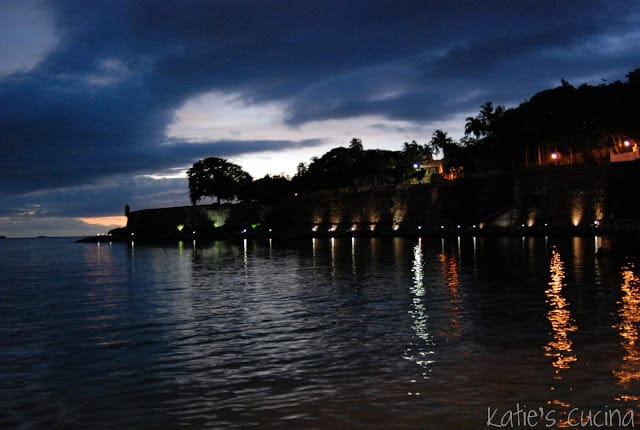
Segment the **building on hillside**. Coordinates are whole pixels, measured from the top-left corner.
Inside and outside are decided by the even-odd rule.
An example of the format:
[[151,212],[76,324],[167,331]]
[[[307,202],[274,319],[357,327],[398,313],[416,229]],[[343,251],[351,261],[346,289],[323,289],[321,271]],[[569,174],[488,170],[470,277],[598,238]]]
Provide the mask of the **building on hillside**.
[[625,139],[624,141],[614,146],[614,147],[610,152],[610,162],[619,162],[632,161],[640,159],[640,151],[637,142],[631,139]]
[[418,172],[425,173],[420,177],[416,179],[416,183],[428,184],[431,183],[432,177],[434,174],[443,175],[444,171],[444,165],[443,160],[425,160],[418,162],[414,163],[414,167]]

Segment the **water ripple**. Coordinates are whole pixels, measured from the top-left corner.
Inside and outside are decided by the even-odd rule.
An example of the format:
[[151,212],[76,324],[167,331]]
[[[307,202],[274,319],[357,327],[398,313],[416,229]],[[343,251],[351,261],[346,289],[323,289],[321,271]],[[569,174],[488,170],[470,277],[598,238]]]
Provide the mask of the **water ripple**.
[[[575,258],[563,260],[562,309],[572,315],[571,353],[576,359],[559,374],[547,355],[559,336],[548,288],[555,282],[548,270],[555,260],[545,240],[491,239],[359,239],[306,241],[299,243],[219,242],[188,247],[171,246],[81,245],[62,240],[0,242],[0,298],[0,333],[1,427],[16,428],[384,428],[483,428],[487,406],[505,407],[516,401],[539,405],[610,404],[635,407],[640,394],[633,345],[639,327],[633,314],[639,273],[632,261],[595,260],[588,239],[555,244],[557,251]],[[587,379],[593,389],[579,389]]]

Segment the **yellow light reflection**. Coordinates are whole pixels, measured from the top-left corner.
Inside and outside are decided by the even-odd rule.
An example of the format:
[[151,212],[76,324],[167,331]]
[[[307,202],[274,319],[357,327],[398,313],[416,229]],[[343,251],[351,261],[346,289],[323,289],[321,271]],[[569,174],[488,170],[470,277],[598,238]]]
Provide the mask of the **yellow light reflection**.
[[632,262],[621,268],[622,281],[621,288],[623,295],[621,299],[618,303],[620,307],[618,311],[620,322],[614,326],[618,331],[621,337],[621,344],[625,351],[625,355],[621,364],[613,373],[621,385],[626,385],[631,382],[640,380],[640,348],[638,348],[640,335],[638,326],[640,322],[640,280],[635,272],[635,267]]
[[458,338],[462,336],[462,316],[461,299],[459,289],[460,280],[459,277],[459,267],[457,255],[453,254],[449,257],[443,252],[439,254],[439,259],[442,265],[442,271],[444,278],[444,284],[450,297],[449,322],[449,329],[447,333],[449,337]]
[[552,365],[554,369],[554,379],[562,379],[561,374],[562,371],[570,368],[572,363],[578,360],[572,349],[573,343],[568,335],[572,332],[575,332],[578,328],[573,321],[571,314],[568,308],[569,304],[565,297],[562,294],[562,289],[564,285],[565,272],[564,265],[559,252],[553,248],[550,263],[550,275],[549,288],[545,291],[546,297],[546,301],[550,307],[547,316],[552,328],[552,338],[545,347],[545,356],[553,358]]

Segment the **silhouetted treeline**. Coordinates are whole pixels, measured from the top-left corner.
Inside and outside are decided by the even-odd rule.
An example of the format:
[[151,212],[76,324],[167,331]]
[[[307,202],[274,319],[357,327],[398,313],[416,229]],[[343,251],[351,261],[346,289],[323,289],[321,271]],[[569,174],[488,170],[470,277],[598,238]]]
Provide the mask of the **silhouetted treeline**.
[[567,160],[577,158],[584,162],[595,161],[599,149],[615,149],[625,139],[639,140],[640,134],[640,68],[627,75],[628,81],[593,86],[585,84],[576,88],[564,79],[561,86],[540,92],[516,108],[506,109],[500,106],[494,108],[491,103],[486,103],[475,118],[467,118],[465,126],[465,137],[444,149],[444,156],[448,165],[462,165],[470,173],[497,169],[501,170],[546,162],[550,153],[556,152]]
[[[515,108],[496,107],[490,102],[484,103],[475,117],[466,118],[464,136],[456,142],[443,130],[436,130],[427,144],[405,143],[400,151],[364,149],[362,141],[357,138],[352,139],[348,147],[337,147],[319,157],[314,157],[309,164],[300,163],[295,177],[270,176],[242,183],[240,187],[224,185],[225,190],[231,190],[240,200],[255,200],[265,203],[275,203],[295,195],[325,189],[359,186],[385,186],[421,182],[426,172],[420,166],[438,154],[444,157],[444,175],[448,179],[549,163],[549,154],[555,153],[564,162],[596,162],[611,150],[616,151],[624,140],[640,141],[640,68],[627,75],[628,81],[575,87],[564,79],[558,88],[541,91]],[[207,183],[215,176],[210,169],[203,173],[190,176],[191,197],[194,202],[202,196],[228,197]],[[249,176],[240,171],[230,179],[235,185],[236,175],[245,179]],[[229,180],[225,170],[216,176]],[[224,160],[209,159],[225,165]],[[190,172],[199,171],[193,167]]]

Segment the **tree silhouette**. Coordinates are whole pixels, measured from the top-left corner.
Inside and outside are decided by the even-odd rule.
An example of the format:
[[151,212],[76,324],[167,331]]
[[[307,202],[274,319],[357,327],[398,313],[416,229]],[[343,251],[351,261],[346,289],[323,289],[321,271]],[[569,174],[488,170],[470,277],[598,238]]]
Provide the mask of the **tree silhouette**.
[[448,136],[448,134],[440,129],[435,130],[429,143],[429,147],[433,154],[433,155],[437,155],[442,152],[444,153],[445,149],[449,147],[454,144],[453,139]]
[[362,151],[363,149],[363,147],[362,140],[354,137],[350,142],[349,149],[355,150],[358,151]]
[[235,197],[241,192],[243,187],[252,181],[252,177],[239,166],[217,157],[211,157],[196,162],[187,172],[189,186],[189,190],[191,203],[195,205],[198,201],[205,197],[217,198],[218,205],[222,199],[229,200]]
[[465,123],[465,135],[468,137],[473,135],[472,143],[485,143],[492,138],[495,130],[495,126],[498,120],[503,116],[505,109],[502,105],[495,108],[491,102],[486,102],[481,107],[479,114],[475,117],[467,117]]
[[422,145],[418,144],[414,139],[411,143],[405,142],[403,145],[403,152],[405,156],[412,164],[415,162],[420,162],[426,160],[432,160],[433,156],[431,150],[428,145]]
[[243,196],[250,199],[258,201],[264,204],[270,204],[277,203],[289,197],[293,194],[293,186],[291,181],[286,177],[277,175],[273,176],[267,175],[262,178],[255,180],[248,186],[247,186]]

